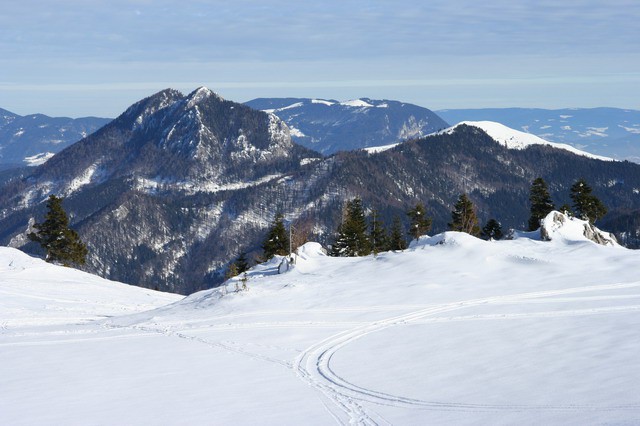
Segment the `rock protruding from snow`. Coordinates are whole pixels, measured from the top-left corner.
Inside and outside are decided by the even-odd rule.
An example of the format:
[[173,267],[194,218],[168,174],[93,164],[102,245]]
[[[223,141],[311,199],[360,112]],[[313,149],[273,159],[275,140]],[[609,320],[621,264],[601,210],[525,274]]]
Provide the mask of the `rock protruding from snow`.
[[589,222],[572,217],[557,211],[551,211],[542,221],[540,232],[541,239],[547,241],[555,240],[574,241],[588,240],[598,244],[606,246],[619,247],[617,240],[612,234],[602,231]]

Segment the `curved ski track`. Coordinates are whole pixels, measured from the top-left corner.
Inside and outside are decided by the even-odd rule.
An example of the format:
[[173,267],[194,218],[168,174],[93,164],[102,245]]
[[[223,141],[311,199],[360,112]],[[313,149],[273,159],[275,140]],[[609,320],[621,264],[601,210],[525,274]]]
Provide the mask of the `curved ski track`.
[[[609,406],[566,404],[543,405],[505,404],[482,404],[430,401],[399,396],[357,386],[337,374],[331,367],[332,357],[343,347],[369,334],[399,325],[417,322],[426,317],[479,305],[507,302],[515,303],[537,298],[598,291],[640,287],[640,282],[582,287],[482,298],[442,304],[377,321],[339,333],[312,345],[297,356],[293,364],[294,370],[299,377],[313,387],[317,389],[341,411],[342,417],[330,412],[339,423],[374,425],[379,424],[374,417],[388,423],[376,413],[362,407],[361,402],[421,409],[455,411],[533,411],[538,410],[585,411],[640,410],[640,404]],[[640,310],[640,306],[632,306],[588,309],[559,312],[555,312],[556,316],[597,314],[601,313]],[[480,319],[488,318],[468,316],[437,319],[433,320]],[[528,314],[506,314],[495,317],[505,319],[521,317]],[[539,314],[538,316],[553,316],[552,312]]]

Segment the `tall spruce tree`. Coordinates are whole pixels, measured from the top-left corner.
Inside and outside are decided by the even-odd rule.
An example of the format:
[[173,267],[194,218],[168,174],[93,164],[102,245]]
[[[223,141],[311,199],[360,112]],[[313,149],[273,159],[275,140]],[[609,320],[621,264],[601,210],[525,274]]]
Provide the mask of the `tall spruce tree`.
[[381,220],[380,220],[378,212],[374,209],[371,214],[371,219],[369,225],[369,240],[371,248],[374,254],[376,254],[382,251],[386,251],[388,248],[388,241],[386,231],[384,226]]
[[454,210],[452,212],[452,222],[448,224],[450,230],[454,231],[465,232],[471,235],[479,236],[480,232],[480,228],[478,224],[478,219],[474,210],[473,204],[466,194],[461,194],[458,200],[454,206]]
[[272,224],[262,245],[263,251],[263,256],[264,260],[269,260],[275,255],[286,256],[289,252],[289,247],[290,247],[288,234],[284,224],[284,218],[282,214],[277,213]]
[[412,239],[418,239],[422,235],[426,234],[430,230],[432,222],[431,218],[427,217],[426,213],[426,209],[422,203],[418,203],[416,206],[407,213],[411,221],[410,223],[409,234]]
[[345,210],[343,223],[339,226],[336,239],[331,251],[331,254],[335,256],[364,256],[370,254],[371,248],[367,232],[367,225],[361,198],[357,198],[348,201]]
[[573,184],[570,190],[570,196],[572,200],[575,214],[582,219],[595,223],[597,219],[601,218],[607,213],[607,209],[601,201],[596,196],[592,194],[592,189],[583,177]]
[[47,204],[48,211],[45,217],[45,221],[41,223],[37,223],[33,226],[37,231],[28,234],[29,239],[40,244],[46,253],[46,262],[63,264],[64,266],[79,265],[85,264],[88,251],[86,246],[80,239],[77,233],[73,230],[69,228],[69,220],[67,215],[62,206],[63,199],[54,195],[50,195]]
[[530,191],[530,195],[529,199],[531,204],[530,211],[530,217],[528,223],[528,231],[536,231],[540,226],[540,221],[556,208],[551,198],[545,181],[540,176],[533,181]]
[[399,217],[395,216],[393,220],[392,225],[389,236],[389,249],[394,251],[403,250],[407,248],[407,244],[406,240],[404,236],[405,234],[403,228],[402,223]]

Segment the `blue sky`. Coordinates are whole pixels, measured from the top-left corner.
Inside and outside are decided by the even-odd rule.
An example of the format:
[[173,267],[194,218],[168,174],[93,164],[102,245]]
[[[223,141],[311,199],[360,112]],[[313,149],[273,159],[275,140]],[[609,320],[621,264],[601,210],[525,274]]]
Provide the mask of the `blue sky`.
[[317,97],[343,100],[361,97],[394,99],[414,103],[432,109],[498,107],[534,107],[547,108],[607,106],[640,109],[640,1],[634,0],[583,1],[451,0],[418,1],[328,0],[322,2],[273,0],[194,1],[154,0],[66,0],[46,1],[3,1],[0,18],[0,107],[22,115],[39,112],[54,116],[116,116],[133,102],[170,86],[187,93],[203,84],[226,98],[240,102],[259,97]]

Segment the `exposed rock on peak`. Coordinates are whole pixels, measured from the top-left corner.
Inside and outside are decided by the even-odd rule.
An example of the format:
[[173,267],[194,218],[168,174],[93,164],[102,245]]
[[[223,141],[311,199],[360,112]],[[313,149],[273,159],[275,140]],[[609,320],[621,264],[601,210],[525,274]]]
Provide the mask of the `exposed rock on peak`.
[[614,235],[606,232],[602,231],[589,222],[572,217],[557,211],[552,211],[542,220],[542,224],[540,229],[541,239],[548,241],[559,239],[571,241],[589,240],[601,245],[607,246],[620,247]]

